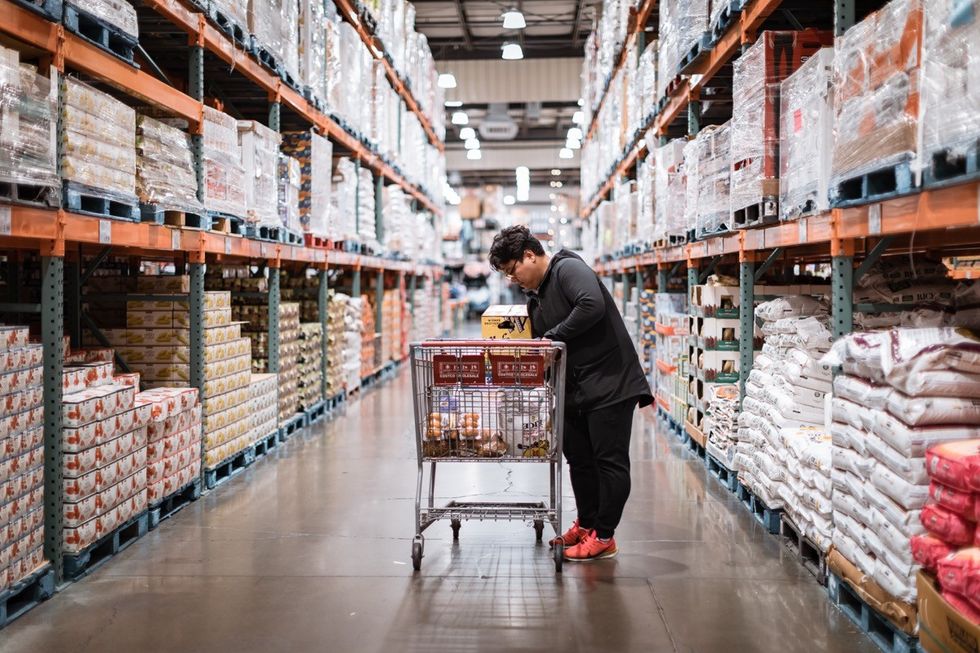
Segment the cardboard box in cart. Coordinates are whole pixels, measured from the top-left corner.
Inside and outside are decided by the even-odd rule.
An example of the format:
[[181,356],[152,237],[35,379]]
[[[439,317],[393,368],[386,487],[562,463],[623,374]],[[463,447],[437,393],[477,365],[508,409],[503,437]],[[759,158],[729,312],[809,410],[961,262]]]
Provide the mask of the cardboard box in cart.
[[955,610],[941,595],[935,580],[920,570],[917,577],[919,632],[920,644],[927,653],[971,653],[980,650],[980,627]]
[[486,339],[532,339],[530,319],[525,305],[492,305],[482,314],[482,337]]

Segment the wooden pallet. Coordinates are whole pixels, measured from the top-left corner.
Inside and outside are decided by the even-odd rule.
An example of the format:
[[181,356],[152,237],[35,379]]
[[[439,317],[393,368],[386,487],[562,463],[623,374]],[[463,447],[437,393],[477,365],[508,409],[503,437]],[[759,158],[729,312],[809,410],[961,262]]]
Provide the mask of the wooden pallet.
[[95,217],[140,222],[140,217],[139,203],[135,196],[131,199],[120,196],[114,193],[105,191],[70,181],[64,181],[62,199],[64,208],[69,211]]
[[60,185],[41,185],[28,183],[10,182],[0,182],[0,201],[45,208],[55,208],[61,206],[61,190]]
[[137,68],[134,58],[138,43],[138,38],[123,32],[116,26],[84,10],[69,3],[65,3],[63,7],[63,23],[66,28],[127,63]]
[[244,449],[211,468],[205,470],[205,485],[208,490],[212,490],[216,487],[226,482],[243,471],[253,463],[255,459],[255,452],[254,445],[250,445]]
[[209,3],[208,11],[206,12],[210,20],[236,44],[247,52],[252,52],[252,38],[250,33],[233,18],[222,11],[220,7],[213,3]]
[[831,602],[836,606],[885,653],[918,653],[921,649],[917,638],[907,634],[865,602],[844,579],[832,572],[828,576],[827,587]]
[[13,0],[16,4],[32,10],[40,14],[46,18],[55,22],[61,22],[63,15],[63,4],[61,0]]
[[678,71],[678,75],[682,75],[687,74],[693,67],[707,59],[711,52],[712,46],[712,36],[710,31],[706,31],[699,35],[696,39],[691,47],[681,60]]
[[710,474],[719,480],[723,486],[731,492],[734,492],[737,487],[738,483],[736,474],[719,460],[710,454],[706,454],[706,466]]
[[732,211],[732,225],[734,229],[743,229],[775,224],[779,221],[778,207],[779,208],[778,198],[773,196],[766,196],[760,201]]
[[909,161],[883,166],[873,171],[840,180],[830,188],[830,205],[835,208],[840,208],[865,204],[910,194],[916,190],[915,180]]
[[282,423],[279,429],[279,441],[283,442],[304,427],[305,415],[297,413]]
[[199,477],[190,483],[151,507],[149,511],[149,530],[157,528],[162,521],[174,515],[182,509],[200,497],[202,493],[202,485]]
[[279,445],[278,430],[279,429],[261,438],[254,443],[256,459],[260,457],[268,454]]
[[796,554],[797,559],[805,569],[814,575],[820,585],[826,586],[828,577],[828,567],[825,553],[795,525],[790,517],[784,513],[781,519],[781,535],[784,545]]

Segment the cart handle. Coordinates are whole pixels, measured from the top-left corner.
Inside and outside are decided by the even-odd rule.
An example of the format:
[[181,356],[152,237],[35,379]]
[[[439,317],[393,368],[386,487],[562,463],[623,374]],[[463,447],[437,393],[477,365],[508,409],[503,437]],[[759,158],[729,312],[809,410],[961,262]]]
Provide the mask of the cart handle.
[[531,340],[527,339],[479,340],[454,340],[446,339],[444,340],[428,340],[417,344],[417,346],[425,348],[431,348],[451,346],[494,348],[532,347],[543,348],[550,348],[556,345],[564,345],[562,343],[548,339]]

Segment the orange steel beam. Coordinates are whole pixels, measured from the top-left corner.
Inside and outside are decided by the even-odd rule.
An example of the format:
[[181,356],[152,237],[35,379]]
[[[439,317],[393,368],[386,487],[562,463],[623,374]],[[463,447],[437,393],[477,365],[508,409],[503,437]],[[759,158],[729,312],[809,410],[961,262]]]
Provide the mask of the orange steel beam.
[[154,77],[120,60],[74,34],[67,31],[60,25],[47,20],[39,15],[9,0],[0,0],[0,31],[53,55],[58,62],[69,68],[83,72],[154,105],[167,108],[197,126],[202,120],[203,106],[191,97],[173,88]]
[[[403,99],[409,108],[418,118],[430,141],[440,152],[444,151],[444,144],[436,134],[428,117],[424,114],[418,101],[394,68],[384,55],[386,51],[384,45],[378,36],[368,31],[367,27],[362,23],[355,8],[350,0],[333,0],[339,10],[355,28],[364,44],[374,56],[380,60],[394,89]],[[376,52],[382,55],[377,57]]]

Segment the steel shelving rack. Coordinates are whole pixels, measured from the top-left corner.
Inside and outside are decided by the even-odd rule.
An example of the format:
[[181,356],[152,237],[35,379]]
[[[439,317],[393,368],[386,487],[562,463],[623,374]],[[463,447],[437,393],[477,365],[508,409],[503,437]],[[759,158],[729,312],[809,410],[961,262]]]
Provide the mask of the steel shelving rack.
[[[279,371],[278,311],[280,302],[279,269],[295,267],[318,272],[318,319],[325,324],[331,271],[342,270],[351,275],[354,294],[361,295],[362,275],[373,276],[379,314],[386,279],[410,290],[407,312],[414,312],[414,291],[421,283],[442,284],[443,268],[436,263],[398,260],[336,250],[246,239],[240,236],[194,229],[89,217],[60,209],[0,203],[0,250],[11,252],[16,262],[21,251],[40,255],[40,304],[1,303],[0,312],[11,314],[39,314],[44,354],[45,556],[53,565],[57,585],[64,582],[62,538],[64,494],[61,453],[64,335],[69,334],[73,345],[79,344],[84,318],[81,309],[83,284],[110,255],[172,261],[190,277],[191,386],[204,388],[204,317],[205,267],[210,264],[248,263],[269,269],[268,307],[269,311],[270,372]],[[268,99],[268,125],[278,131],[283,107],[351,154],[358,164],[370,168],[375,176],[376,193],[380,193],[386,181],[402,187],[425,211],[440,217],[441,203],[410,182],[390,163],[239,47],[193,6],[176,0],[143,0],[140,6],[154,11],[174,27],[186,33],[189,63],[187,93],[95,46],[52,21],[12,0],[0,0],[0,34],[32,54],[40,53],[40,69],[54,77],[72,70],[107,84],[133,100],[162,109],[190,123],[200,192],[203,181],[201,125],[203,120],[205,53],[215,56],[252,84],[256,97]],[[357,21],[352,3],[342,0],[336,3],[343,16],[356,25],[366,46],[385,62],[390,81],[412,111],[417,114],[432,144],[441,152],[445,148],[405,82],[399,78],[378,40]],[[374,216],[357,216],[381,224],[382,205],[377,201]],[[323,374],[327,370],[327,334],[321,342]],[[321,392],[327,401],[325,375]]]

